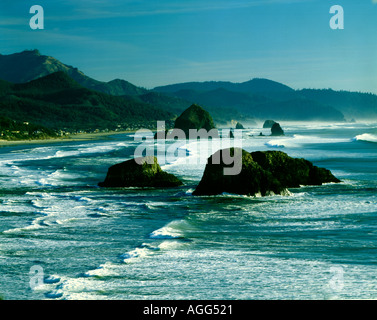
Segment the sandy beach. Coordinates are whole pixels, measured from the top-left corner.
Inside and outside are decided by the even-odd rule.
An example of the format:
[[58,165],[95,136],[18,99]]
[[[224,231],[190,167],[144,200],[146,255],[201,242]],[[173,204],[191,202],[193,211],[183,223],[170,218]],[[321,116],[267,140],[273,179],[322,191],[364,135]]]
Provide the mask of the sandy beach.
[[14,146],[18,145],[37,144],[62,143],[61,142],[83,141],[103,139],[111,139],[110,135],[111,136],[119,134],[131,133],[135,131],[110,131],[112,132],[88,133],[84,133],[74,134],[69,136],[45,139],[27,140],[14,140],[10,141],[6,140],[0,140],[0,147]]

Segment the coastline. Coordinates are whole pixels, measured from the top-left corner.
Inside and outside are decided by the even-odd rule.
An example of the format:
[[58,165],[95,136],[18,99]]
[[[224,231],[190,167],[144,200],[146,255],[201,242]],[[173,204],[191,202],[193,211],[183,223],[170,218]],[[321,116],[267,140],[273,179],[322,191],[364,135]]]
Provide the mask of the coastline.
[[42,144],[59,143],[64,142],[81,141],[85,141],[102,139],[106,139],[111,140],[110,136],[121,134],[131,133],[136,132],[131,130],[129,131],[113,131],[109,132],[89,133],[80,133],[72,135],[65,137],[61,137],[44,139],[26,140],[0,140],[0,148],[3,147],[23,145],[36,144]]

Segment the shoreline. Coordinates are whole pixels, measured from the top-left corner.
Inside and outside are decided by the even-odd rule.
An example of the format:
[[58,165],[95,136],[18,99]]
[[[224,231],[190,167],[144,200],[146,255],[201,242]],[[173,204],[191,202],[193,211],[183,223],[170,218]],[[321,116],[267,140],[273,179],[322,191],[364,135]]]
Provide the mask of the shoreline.
[[42,139],[28,140],[0,140],[0,148],[4,147],[13,146],[39,144],[61,143],[62,142],[85,141],[104,139],[111,140],[110,136],[121,134],[133,133],[136,131],[113,131],[109,132],[89,133],[80,133],[68,136],[69,137],[62,137]]

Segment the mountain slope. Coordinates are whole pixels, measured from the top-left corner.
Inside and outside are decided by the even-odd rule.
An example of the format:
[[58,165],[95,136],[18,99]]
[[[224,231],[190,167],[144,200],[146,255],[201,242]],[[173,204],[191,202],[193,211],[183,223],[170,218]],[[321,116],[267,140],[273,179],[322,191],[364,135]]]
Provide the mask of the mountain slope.
[[136,86],[124,80],[116,79],[109,82],[103,82],[90,78],[76,68],[65,64],[54,58],[49,56],[41,55],[38,50],[27,50],[22,52],[8,55],[0,55],[0,79],[15,83],[23,83],[31,81],[59,71],[67,73],[70,77],[83,86],[90,89],[113,95],[128,95],[132,96],[146,93],[147,90]]
[[[0,79],[7,80],[4,82],[0,81],[0,91],[5,92],[11,90],[8,82],[23,83],[38,79],[59,71],[65,73],[78,84],[88,89],[114,96],[120,96],[132,104],[138,103],[155,107],[171,114],[178,115],[189,106],[194,103],[202,105],[211,113],[216,122],[225,124],[232,119],[241,120],[248,120],[256,118],[263,120],[270,118],[288,120],[344,121],[344,116],[348,119],[377,119],[377,96],[373,94],[354,92],[326,90],[315,90],[309,89],[295,90],[281,83],[266,79],[255,78],[242,83],[236,83],[225,81],[190,82],[158,87],[152,90],[147,90],[136,86],[124,80],[117,79],[107,82],[98,81],[87,76],[76,68],[65,64],[52,57],[41,55],[37,49],[8,55],[0,55]],[[43,90],[51,90],[50,86],[41,85],[39,95],[41,95]],[[17,97],[22,100],[30,97]],[[76,84],[70,83],[71,88]],[[78,105],[82,105],[82,101],[79,101]],[[145,112],[146,118],[149,112]],[[44,97],[48,99],[52,97]]]
[[181,83],[163,86],[161,86],[154,88],[154,91],[166,93],[173,93],[184,90],[190,90],[198,92],[204,92],[213,91],[221,89],[228,91],[236,92],[240,92],[248,94],[259,94],[263,93],[272,94],[282,93],[289,94],[287,93],[295,94],[295,90],[285,85],[278,82],[266,79],[255,78],[248,81],[241,83],[237,83],[222,81],[193,82]]
[[250,117],[262,119],[272,118],[283,120],[308,121],[344,121],[344,117],[342,113],[324,101],[320,102],[313,99],[306,98],[302,93],[277,82],[265,79],[253,79],[243,83],[219,82],[196,82],[177,84],[154,88],[155,91],[184,99],[204,106],[210,111],[217,108],[227,108],[232,111],[228,115],[232,115],[239,113],[246,117]]
[[329,89],[324,89],[320,90],[316,89],[304,89],[300,91],[300,94],[309,99],[317,101],[321,103],[327,103],[331,105],[336,108],[344,114],[349,120],[354,119],[364,119],[368,120],[377,118],[377,96],[373,94],[369,93],[352,92],[342,91],[336,91]]
[[12,84],[1,81],[0,86],[6,88],[0,91],[0,110],[3,116],[17,121],[28,121],[51,128],[58,129],[66,128],[71,130],[80,129],[90,130],[99,129],[110,129],[140,126],[149,127],[159,120],[169,120],[173,118],[173,114],[137,100],[131,97],[126,98],[113,96],[84,88],[63,72],[57,72],[23,84]]

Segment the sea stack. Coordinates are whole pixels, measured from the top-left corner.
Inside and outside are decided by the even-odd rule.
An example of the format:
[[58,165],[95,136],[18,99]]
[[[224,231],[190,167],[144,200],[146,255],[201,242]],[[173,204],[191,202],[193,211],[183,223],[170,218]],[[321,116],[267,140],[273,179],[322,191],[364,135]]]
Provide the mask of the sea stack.
[[[271,192],[279,194],[284,190],[277,179],[273,178],[272,174],[265,170],[257,163],[253,159],[250,153],[240,148],[231,148],[227,149],[219,150],[210,157],[208,159],[203,176],[199,184],[193,193],[193,195],[217,195],[225,192],[230,193],[253,196],[257,194],[264,196]],[[224,163],[223,159],[227,152],[232,158],[233,156],[236,162],[232,165],[238,166],[242,166],[239,174],[233,175],[224,174],[224,169],[232,166]],[[218,163],[217,159],[220,159],[220,163]],[[238,152],[238,156],[234,155]]]
[[235,129],[244,129],[244,126],[239,122],[238,121],[235,127]]
[[284,132],[279,123],[276,122],[272,125],[271,130],[271,136],[284,136]]
[[175,122],[174,129],[181,129],[185,134],[187,139],[189,136],[189,130],[192,129],[200,130],[201,129],[205,129],[207,132],[215,128],[214,122],[210,114],[205,110],[197,104],[193,104],[187,109],[177,118]]
[[166,187],[175,187],[183,184],[180,180],[173,175],[162,170],[158,162],[156,157],[148,156],[146,157],[141,157],[133,159],[111,166],[108,171],[105,181],[100,183],[99,186],[104,187],[157,187],[161,188]]
[[[251,153],[239,148],[231,148],[217,151],[208,159],[202,179],[193,194],[196,195],[217,195],[225,192],[230,193],[253,196],[258,195],[264,196],[274,194],[285,194],[288,188],[297,188],[301,185],[319,185],[330,182],[340,182],[329,170],[316,167],[310,162],[304,159],[298,159],[292,158],[283,152],[279,151],[253,152]],[[235,158],[235,165],[241,166],[239,174],[233,175],[228,175],[224,174],[224,169],[233,166],[222,161],[224,152],[226,152]],[[241,156],[234,157],[236,152]]]

